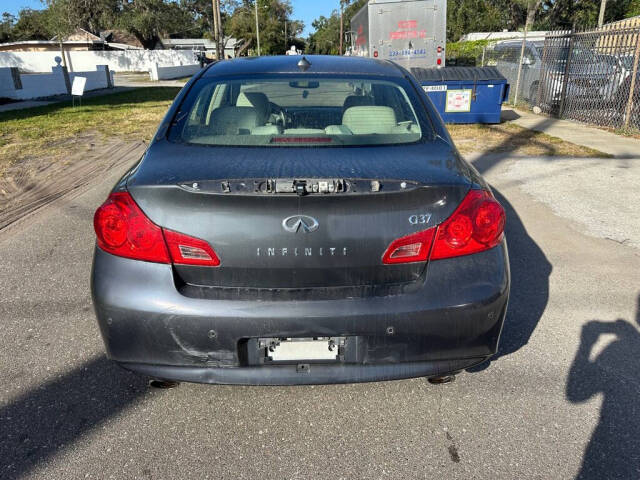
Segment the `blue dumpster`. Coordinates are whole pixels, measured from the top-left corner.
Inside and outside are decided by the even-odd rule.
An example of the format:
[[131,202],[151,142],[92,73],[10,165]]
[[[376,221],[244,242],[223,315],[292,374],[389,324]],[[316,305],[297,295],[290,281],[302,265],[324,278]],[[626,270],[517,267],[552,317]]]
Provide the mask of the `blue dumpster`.
[[448,67],[444,68],[412,68],[411,72],[425,91],[446,123],[500,123],[501,104],[508,99],[509,91],[509,85],[505,77],[494,67]]

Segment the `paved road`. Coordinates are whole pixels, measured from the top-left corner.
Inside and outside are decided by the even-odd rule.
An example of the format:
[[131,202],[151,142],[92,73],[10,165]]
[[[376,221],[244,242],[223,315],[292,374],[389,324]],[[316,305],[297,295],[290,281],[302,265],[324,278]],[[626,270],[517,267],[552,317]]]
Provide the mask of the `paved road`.
[[371,384],[305,387],[241,387],[185,385],[173,390],[151,390],[143,379],[116,368],[106,358],[93,316],[88,286],[93,239],[91,219],[94,210],[105,197],[118,172],[81,196],[54,206],[0,236],[0,429],[0,478],[125,478],[404,478],[497,479],[640,478],[640,428],[640,342],[638,304],[640,289],[640,249],[614,241],[586,235],[583,223],[555,215],[550,205],[523,190],[521,182],[508,173],[518,159],[481,158],[475,163],[487,174],[508,210],[508,233],[513,279],[512,298],[499,356],[486,368],[463,374],[452,384],[434,387],[422,379]]

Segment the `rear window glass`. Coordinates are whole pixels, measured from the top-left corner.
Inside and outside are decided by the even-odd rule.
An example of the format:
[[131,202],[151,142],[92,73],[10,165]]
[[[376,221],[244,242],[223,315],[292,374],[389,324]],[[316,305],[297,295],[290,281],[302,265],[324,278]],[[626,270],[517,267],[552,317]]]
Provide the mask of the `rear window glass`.
[[206,83],[190,95],[183,105],[178,121],[170,131],[170,140],[205,145],[249,146],[253,145],[278,146],[312,145],[319,146],[396,144],[415,142],[422,138],[422,131],[413,106],[404,88],[395,83],[378,80],[362,80],[331,78],[284,78],[279,79],[218,81]]

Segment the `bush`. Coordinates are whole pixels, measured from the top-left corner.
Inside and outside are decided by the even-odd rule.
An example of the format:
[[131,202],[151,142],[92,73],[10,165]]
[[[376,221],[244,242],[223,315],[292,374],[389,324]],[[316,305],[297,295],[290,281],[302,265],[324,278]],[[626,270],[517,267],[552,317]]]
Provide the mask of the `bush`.
[[483,48],[487,46],[489,42],[488,40],[477,40],[475,41],[453,42],[448,42],[446,48],[446,61],[448,65],[469,66],[481,65],[481,61]]

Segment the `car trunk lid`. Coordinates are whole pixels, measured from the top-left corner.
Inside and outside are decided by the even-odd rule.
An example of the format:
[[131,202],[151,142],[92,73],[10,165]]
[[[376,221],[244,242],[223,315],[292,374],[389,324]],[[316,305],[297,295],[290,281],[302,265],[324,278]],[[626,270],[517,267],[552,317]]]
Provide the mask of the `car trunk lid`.
[[[259,149],[264,158],[243,169],[235,167],[212,168],[205,172],[202,168],[163,169],[166,153],[155,163],[156,177],[144,170],[154,159],[148,157],[130,179],[128,187],[134,199],[150,219],[162,227],[206,240],[213,248],[222,262],[219,267],[175,266],[176,273],[186,284],[221,287],[266,288],[304,288],[395,284],[416,281],[424,270],[425,262],[390,265],[382,264],[382,255],[394,239],[438,225],[453,212],[471,186],[461,161],[443,149],[443,158],[431,163],[410,149],[384,148],[350,150],[347,155],[358,158],[348,170],[335,161],[336,156],[346,161],[344,149]],[[370,157],[366,166],[360,159],[363,150],[384,150],[387,154],[404,152],[402,168],[395,164],[392,155],[385,157],[386,168],[380,168],[380,160]],[[325,166],[320,169],[305,168],[310,159],[299,161],[291,154],[316,156],[324,151]],[[204,149],[221,154],[220,150],[196,147],[188,159],[172,159],[175,164],[190,162]],[[249,149],[223,149],[233,151],[235,159],[245,159]],[[241,171],[265,174],[260,176],[232,176]],[[352,174],[344,176],[316,176],[333,172]],[[255,169],[255,163],[263,165],[262,169]]]

